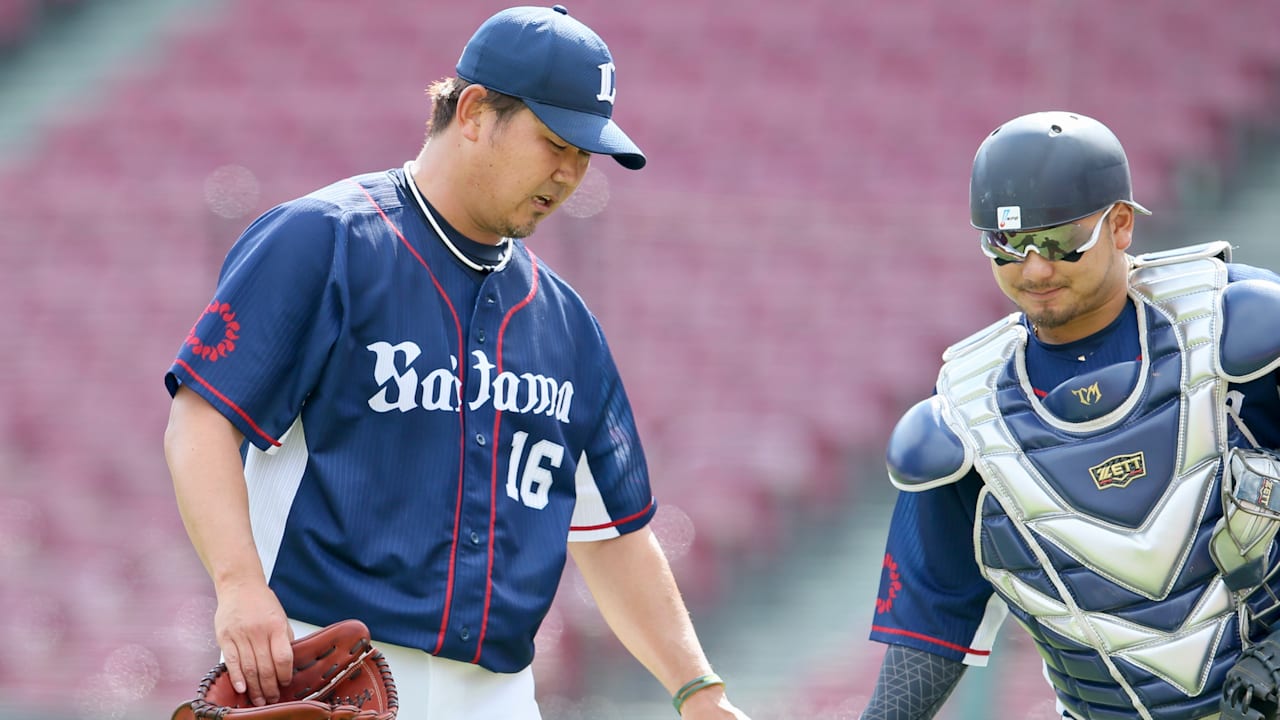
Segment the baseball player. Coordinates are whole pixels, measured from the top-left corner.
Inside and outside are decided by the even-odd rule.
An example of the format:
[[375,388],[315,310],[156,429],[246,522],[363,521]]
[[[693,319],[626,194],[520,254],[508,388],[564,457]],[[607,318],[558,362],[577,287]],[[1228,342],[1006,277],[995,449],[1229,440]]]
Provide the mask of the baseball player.
[[1277,615],[1276,531],[1280,524],[1280,493],[1269,494],[1280,473],[1276,450],[1280,445],[1280,277],[1269,271],[1230,262],[1230,245],[1219,242],[1136,256],[1129,254],[1137,215],[1149,213],[1134,200],[1127,157],[1115,135],[1097,120],[1067,112],[1042,112],[1015,118],[991,132],[976,152],[970,184],[971,217],[999,287],[1020,309],[946,350],[933,397],[914,406],[898,421],[887,447],[890,480],[900,491],[892,519],[871,638],[889,644],[866,718],[930,718],[943,704],[968,665],[986,665],[998,627],[1010,613],[1037,643],[1061,716],[1083,720],[1193,720],[1223,717],[1274,717],[1229,712],[1223,698],[1243,649],[1267,638]]
[[433,108],[426,145],[402,167],[349,178],[269,210],[248,227],[225,259],[213,298],[199,317],[165,379],[174,400],[164,445],[185,527],[217,590],[215,634],[236,687],[258,705],[274,702],[292,673],[289,640],[346,617],[364,621],[393,670],[400,693],[400,717],[412,720],[538,719],[531,665],[535,635],[558,587],[568,548],[615,635],[673,695],[672,703],[687,718],[746,718],[730,703],[700,646],[669,568],[648,524],[657,509],[629,402],[600,326],[576,292],[521,241],[576,190],[593,154],[610,155],[626,168],[641,169],[647,158],[611,118],[616,96],[614,58],[596,33],[558,7],[505,9],[483,23],[461,52],[456,75],[431,85]]

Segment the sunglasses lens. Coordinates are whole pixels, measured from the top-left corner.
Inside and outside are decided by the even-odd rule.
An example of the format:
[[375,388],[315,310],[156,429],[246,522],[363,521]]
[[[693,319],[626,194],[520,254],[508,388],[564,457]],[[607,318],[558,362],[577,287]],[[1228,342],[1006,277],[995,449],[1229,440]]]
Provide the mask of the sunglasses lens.
[[993,259],[1014,262],[1025,261],[1029,252],[1037,252],[1044,260],[1055,261],[1063,259],[1078,251],[1090,248],[1097,237],[1095,230],[1100,229],[1106,213],[1101,220],[1088,230],[1075,223],[1035,230],[1007,232],[986,230],[981,233],[981,244],[984,254]]
[[1020,262],[1025,260],[1025,253],[1019,254],[1009,246],[1004,237],[1005,233],[993,231],[982,231],[980,241],[984,255],[992,259],[1007,262]]

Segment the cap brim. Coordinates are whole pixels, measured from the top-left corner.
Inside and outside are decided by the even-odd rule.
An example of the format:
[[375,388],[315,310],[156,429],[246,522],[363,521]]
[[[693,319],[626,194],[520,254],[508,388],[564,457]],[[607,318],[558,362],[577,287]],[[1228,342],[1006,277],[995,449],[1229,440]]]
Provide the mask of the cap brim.
[[1130,206],[1135,211],[1145,215],[1152,215],[1152,212],[1133,200],[1122,200],[1122,202]]
[[646,165],[646,157],[637,145],[609,118],[524,99],[525,103],[538,118],[558,136],[578,148],[596,154],[611,155],[619,164],[628,169],[639,170]]

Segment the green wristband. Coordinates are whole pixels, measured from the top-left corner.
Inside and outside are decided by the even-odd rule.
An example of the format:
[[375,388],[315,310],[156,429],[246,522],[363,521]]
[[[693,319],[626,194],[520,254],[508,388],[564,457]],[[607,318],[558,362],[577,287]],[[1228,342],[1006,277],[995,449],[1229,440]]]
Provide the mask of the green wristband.
[[684,703],[694,694],[709,687],[718,685],[723,686],[725,685],[724,681],[715,673],[709,673],[693,679],[680,688],[673,697],[672,702],[674,707],[678,714],[682,714],[682,708]]

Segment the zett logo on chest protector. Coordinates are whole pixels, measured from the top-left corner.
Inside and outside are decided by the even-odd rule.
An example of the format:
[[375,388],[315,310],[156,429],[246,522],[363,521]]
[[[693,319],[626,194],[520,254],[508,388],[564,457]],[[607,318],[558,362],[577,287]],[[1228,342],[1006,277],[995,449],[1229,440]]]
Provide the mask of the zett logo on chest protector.
[[[394,345],[380,341],[366,346],[376,357],[373,370],[374,379],[381,389],[368,400],[368,406],[376,412],[407,411],[417,408],[458,412],[462,405],[462,389],[457,357],[450,354],[450,368],[434,368],[421,377],[413,364],[422,353],[417,343],[406,341]],[[474,362],[470,367],[479,373],[475,394],[466,405],[472,412],[491,402],[497,411],[522,414],[542,414],[568,424],[574,389],[572,382],[534,373],[493,372],[496,368],[483,351],[477,350],[471,353]]]
[[1114,456],[1088,469],[1095,484],[1100,490],[1115,487],[1123,488],[1134,480],[1146,475],[1146,466],[1144,453],[1140,451],[1136,453]]

